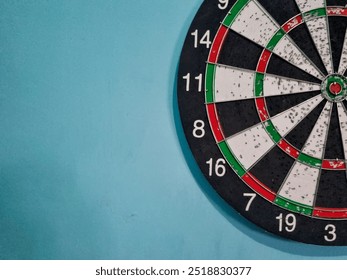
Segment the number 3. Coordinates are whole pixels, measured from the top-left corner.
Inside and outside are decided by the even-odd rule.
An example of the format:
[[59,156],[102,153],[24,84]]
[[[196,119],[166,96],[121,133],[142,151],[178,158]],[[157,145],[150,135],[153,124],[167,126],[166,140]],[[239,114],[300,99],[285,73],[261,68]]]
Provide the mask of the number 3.
[[330,224],[325,227],[326,232],[327,230],[329,235],[325,235],[324,238],[327,242],[332,242],[336,240],[337,239],[336,230],[336,226],[331,224]]

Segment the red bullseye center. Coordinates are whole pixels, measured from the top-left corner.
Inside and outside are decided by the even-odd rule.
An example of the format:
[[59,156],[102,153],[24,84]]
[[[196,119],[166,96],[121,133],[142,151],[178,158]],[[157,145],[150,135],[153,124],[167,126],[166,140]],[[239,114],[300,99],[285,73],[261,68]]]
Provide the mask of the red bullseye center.
[[338,82],[332,82],[329,87],[330,92],[335,95],[337,95],[341,93],[342,89],[341,83],[340,85]]

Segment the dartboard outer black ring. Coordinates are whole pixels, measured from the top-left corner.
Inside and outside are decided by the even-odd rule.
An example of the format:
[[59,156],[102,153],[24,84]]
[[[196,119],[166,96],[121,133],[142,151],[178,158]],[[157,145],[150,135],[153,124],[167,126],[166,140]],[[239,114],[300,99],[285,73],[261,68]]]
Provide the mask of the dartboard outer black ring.
[[330,246],[347,245],[347,177],[346,169],[347,147],[347,80],[346,76],[347,62],[347,11],[344,7],[347,1],[327,0],[287,0],[284,6],[282,0],[204,0],[188,31],[181,55],[177,81],[178,104],[184,132],[192,153],[204,176],[224,200],[246,218],[267,231],[283,237],[305,243]]

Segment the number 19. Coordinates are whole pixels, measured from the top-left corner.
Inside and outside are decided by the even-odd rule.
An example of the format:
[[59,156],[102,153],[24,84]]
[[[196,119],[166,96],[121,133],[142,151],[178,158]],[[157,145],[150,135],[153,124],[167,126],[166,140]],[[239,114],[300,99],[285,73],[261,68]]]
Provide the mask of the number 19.
[[218,8],[222,10],[226,9],[229,3],[229,0],[219,0]]

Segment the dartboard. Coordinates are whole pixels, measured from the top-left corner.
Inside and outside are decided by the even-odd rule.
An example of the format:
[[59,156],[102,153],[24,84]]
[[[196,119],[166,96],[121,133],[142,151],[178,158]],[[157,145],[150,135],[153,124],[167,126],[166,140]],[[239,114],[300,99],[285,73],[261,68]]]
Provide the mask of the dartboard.
[[295,241],[323,245],[347,245],[347,172],[346,168],[347,150],[347,9],[346,0],[205,0],[198,11],[187,34],[181,55],[177,81],[178,104],[184,132],[191,151],[204,176],[225,201],[243,216],[266,231]]

